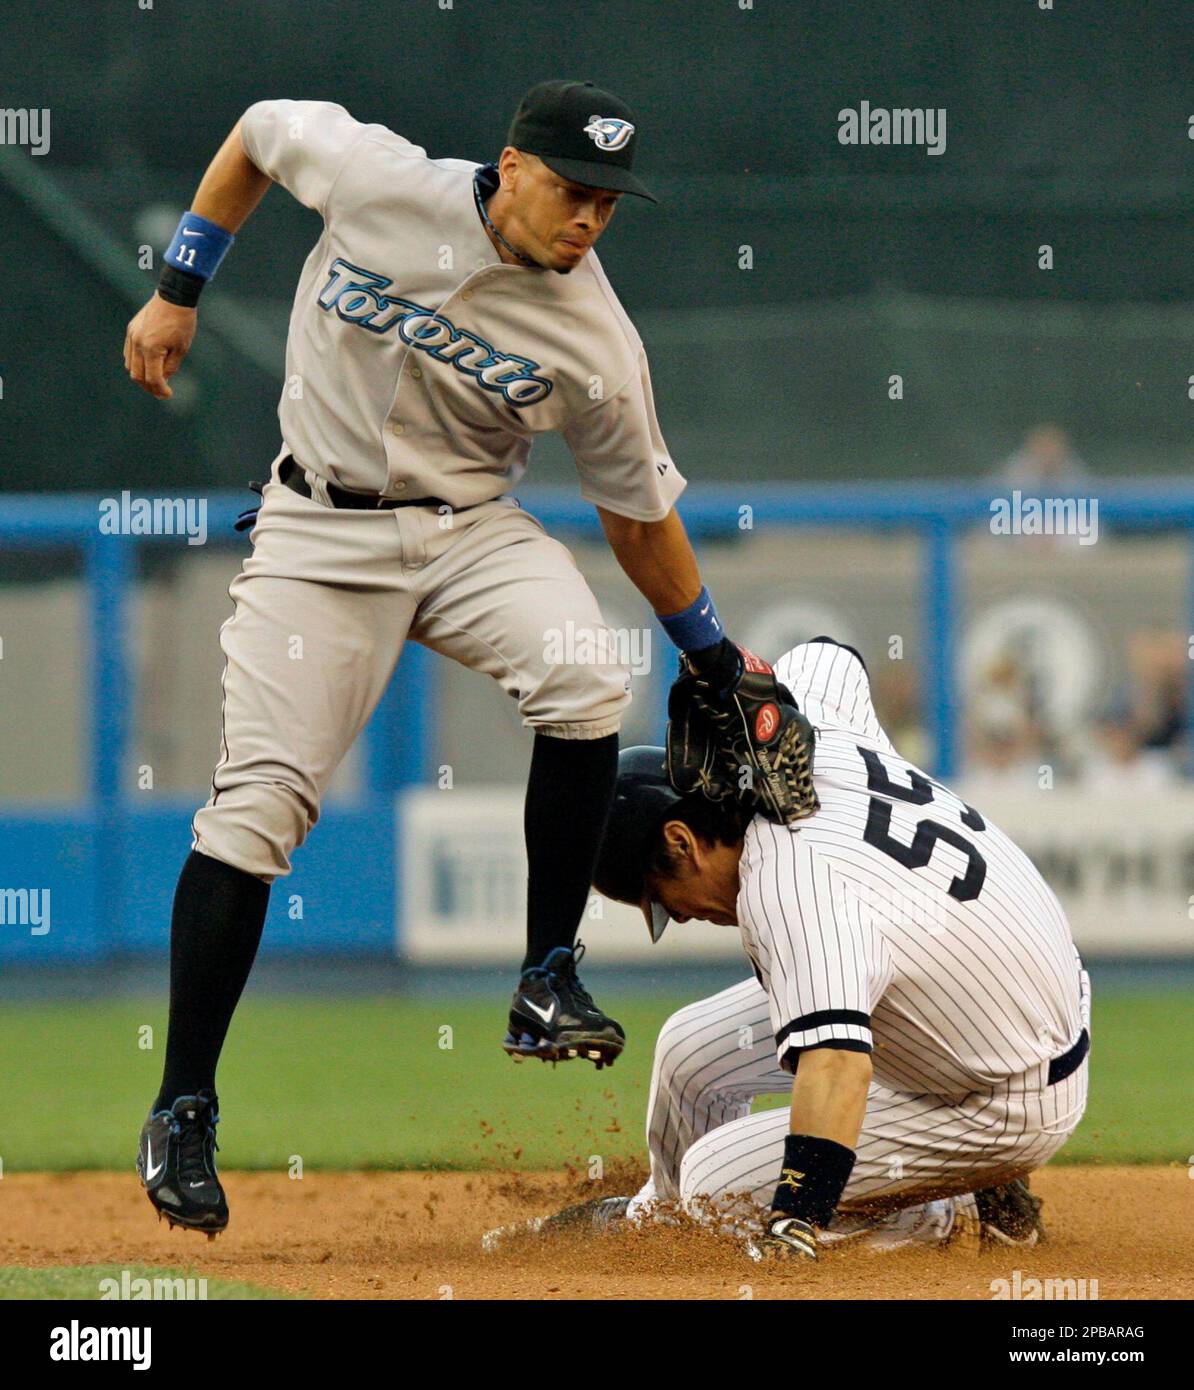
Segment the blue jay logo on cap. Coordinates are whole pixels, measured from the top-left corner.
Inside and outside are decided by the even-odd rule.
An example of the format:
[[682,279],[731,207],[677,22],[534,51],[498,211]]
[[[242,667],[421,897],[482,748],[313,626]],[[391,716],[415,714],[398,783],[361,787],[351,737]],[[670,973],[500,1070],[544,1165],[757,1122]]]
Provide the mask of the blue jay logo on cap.
[[616,118],[605,118],[598,115],[591,115],[589,124],[584,127],[584,132],[590,136],[599,149],[611,151],[623,148],[634,134],[636,128],[632,123]]

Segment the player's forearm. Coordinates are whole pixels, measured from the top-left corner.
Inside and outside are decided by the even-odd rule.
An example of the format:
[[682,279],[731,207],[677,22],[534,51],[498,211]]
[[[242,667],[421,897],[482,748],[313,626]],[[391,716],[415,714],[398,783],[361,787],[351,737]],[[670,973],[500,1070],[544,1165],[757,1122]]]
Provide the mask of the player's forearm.
[[257,206],[271,182],[270,177],[255,166],[245,152],[241,135],[241,122],[238,121],[205,172],[190,206],[192,211],[232,233],[236,233]]
[[701,581],[696,558],[679,516],[674,508],[661,521],[643,522],[626,518],[598,507],[599,516],[608,542],[620,566],[658,615],[668,615],[678,612],[691,604],[701,590]]
[[123,360],[132,380],[159,399],[169,399],[173,393],[168,383],[189,350],[195,334],[199,293],[215,273],[236,232],[258,204],[271,180],[245,155],[239,120],[210,164],[164,258],[158,289],[127,326]]
[[857,1145],[863,1122],[872,1069],[869,1055],[826,1046],[801,1053],[793,1087],[789,1135],[785,1138],[783,1162],[762,1242],[764,1248],[816,1259],[816,1230],[829,1227],[846,1187],[855,1163]]
[[652,607],[672,641],[713,691],[726,691],[736,684],[745,669],[740,649],[726,637],[711,596],[703,586],[695,556],[681,520],[674,508],[658,522],[637,522],[598,508],[605,535],[620,565]]
[[791,1132],[832,1140],[848,1149],[856,1147],[861,1130],[872,1073],[870,1054],[826,1047],[804,1052],[800,1057],[792,1092],[791,1111]]

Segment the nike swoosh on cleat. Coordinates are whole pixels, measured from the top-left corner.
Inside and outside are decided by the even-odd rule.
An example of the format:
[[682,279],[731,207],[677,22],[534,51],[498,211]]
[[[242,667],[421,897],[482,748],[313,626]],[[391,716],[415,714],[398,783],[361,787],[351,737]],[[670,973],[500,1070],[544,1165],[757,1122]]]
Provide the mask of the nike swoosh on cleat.
[[150,1181],[159,1174],[164,1166],[164,1160],[155,1166],[153,1165],[151,1143],[147,1138],[146,1143],[146,1180]]
[[529,1008],[535,1012],[545,1023],[550,1023],[554,1017],[555,1013],[555,1004],[545,1011],[528,999],[521,1001]]

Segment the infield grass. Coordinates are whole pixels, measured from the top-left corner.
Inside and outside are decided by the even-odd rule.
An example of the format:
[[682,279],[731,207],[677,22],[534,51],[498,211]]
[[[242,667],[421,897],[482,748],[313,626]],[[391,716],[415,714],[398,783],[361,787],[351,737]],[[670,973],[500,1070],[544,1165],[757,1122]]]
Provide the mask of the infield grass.
[[[314,1168],[557,1168],[592,1160],[645,1159],[643,1128],[654,1036],[664,1017],[689,999],[613,993],[601,999],[626,1026],[631,1045],[615,1067],[598,1073],[588,1064],[512,1063],[497,1046],[504,1023],[503,999],[248,998],[236,1016],[221,1067],[221,1166],[281,1170],[297,1161]],[[140,1125],[158,1086],[165,1037],[165,1000],[8,1004],[0,1014],[0,1156],[5,1170],[132,1169]],[[1055,1162],[1186,1163],[1192,1147],[1187,1104],[1194,1091],[1194,1021],[1183,994],[1122,993],[1095,997],[1090,1110],[1080,1129]]]

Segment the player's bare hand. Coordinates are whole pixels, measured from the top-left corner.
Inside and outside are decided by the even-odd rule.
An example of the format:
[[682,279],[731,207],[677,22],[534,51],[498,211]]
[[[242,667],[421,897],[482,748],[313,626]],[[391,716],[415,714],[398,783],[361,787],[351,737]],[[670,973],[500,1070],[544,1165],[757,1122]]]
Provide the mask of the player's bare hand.
[[173,393],[168,381],[181,364],[193,341],[197,324],[197,310],[169,303],[155,294],[128,324],[124,346],[124,363],[132,381],[159,399],[169,399]]
[[754,1261],[817,1261],[817,1243],[815,1230],[806,1222],[782,1213],[772,1212],[769,1217],[763,1234],[750,1240],[747,1245],[747,1252]]

